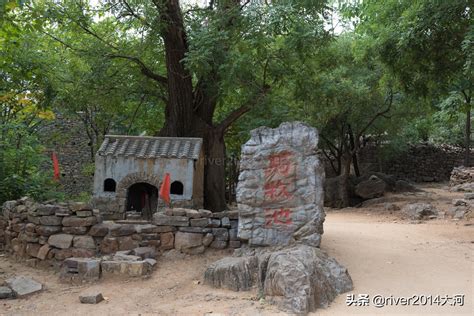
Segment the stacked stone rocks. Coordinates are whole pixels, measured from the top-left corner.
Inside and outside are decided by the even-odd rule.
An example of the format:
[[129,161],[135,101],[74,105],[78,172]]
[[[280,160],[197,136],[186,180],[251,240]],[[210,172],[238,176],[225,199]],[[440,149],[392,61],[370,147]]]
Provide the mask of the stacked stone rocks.
[[[449,180],[452,169],[464,163],[465,148],[447,145],[437,145],[426,143],[412,145],[405,151],[394,156],[392,155],[388,157],[383,153],[384,148],[379,146],[369,145],[361,149],[359,153],[359,167],[363,174],[373,171],[381,172],[395,176],[398,179],[408,180],[414,182],[437,182]],[[325,165],[328,172],[328,177],[334,176],[330,163],[326,161]],[[471,149],[471,161],[474,161],[474,151]]]
[[207,247],[218,249],[241,247],[237,236],[238,216],[236,211],[213,213],[207,210],[198,210],[178,208],[168,209],[154,215],[152,222],[142,221],[102,221],[99,210],[93,210],[87,203],[77,203],[41,204],[27,198],[5,202],[3,206],[3,216],[0,216],[0,228],[5,227],[0,233],[6,249],[18,259],[26,260],[34,266],[40,261],[53,259],[61,261],[68,258],[88,258],[102,255],[113,254],[119,251],[127,251],[142,247],[150,247],[160,252],[173,249],[189,254],[203,253]]
[[469,167],[471,168],[460,166],[462,167],[455,167],[451,173],[450,180],[450,186],[454,186],[461,185],[467,183],[473,183],[474,181],[474,167]]
[[229,211],[217,213],[202,209],[198,210],[179,208],[173,209],[166,209],[164,213],[155,213],[153,217],[153,224],[163,227],[172,227],[176,230],[174,237],[175,237],[174,248],[184,253],[193,254],[203,253],[207,247],[216,249],[233,248],[239,248],[242,244],[237,236],[238,220],[238,211]]
[[84,203],[39,204],[28,198],[23,198],[16,201],[7,201],[3,206],[3,219],[8,222],[4,234],[6,250],[11,252],[18,258],[29,259],[28,263],[36,264],[37,260],[53,259],[63,260],[69,257],[90,257],[95,255],[97,250],[96,241],[93,237],[87,234],[92,226],[98,222],[98,217],[91,208]]

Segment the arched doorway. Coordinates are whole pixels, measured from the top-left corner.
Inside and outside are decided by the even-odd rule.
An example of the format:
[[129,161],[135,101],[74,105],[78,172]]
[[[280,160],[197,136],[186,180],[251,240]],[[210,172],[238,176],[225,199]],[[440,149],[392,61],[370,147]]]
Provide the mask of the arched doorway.
[[156,211],[158,199],[158,189],[154,186],[143,182],[132,184],[128,189],[127,196],[127,211],[133,211],[142,213],[142,218],[146,219],[151,220],[152,214]]

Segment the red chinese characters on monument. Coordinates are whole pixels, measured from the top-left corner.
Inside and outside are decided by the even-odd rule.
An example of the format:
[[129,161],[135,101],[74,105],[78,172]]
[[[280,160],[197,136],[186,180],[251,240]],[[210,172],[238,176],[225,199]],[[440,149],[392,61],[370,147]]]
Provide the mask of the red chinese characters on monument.
[[[295,164],[293,160],[293,153],[285,151],[277,154],[273,154],[268,157],[269,161],[268,167],[265,169],[264,186],[264,194],[265,202],[270,203],[279,203],[292,200],[295,187],[295,177],[296,171]],[[265,209],[265,227],[270,228],[275,224],[280,225],[288,225],[292,223],[291,214],[291,210],[284,207],[283,208],[273,209]]]
[[267,228],[271,228],[274,224],[281,225],[287,225],[292,224],[291,213],[290,209],[289,209],[282,208],[278,210],[268,209],[265,210],[265,227]]

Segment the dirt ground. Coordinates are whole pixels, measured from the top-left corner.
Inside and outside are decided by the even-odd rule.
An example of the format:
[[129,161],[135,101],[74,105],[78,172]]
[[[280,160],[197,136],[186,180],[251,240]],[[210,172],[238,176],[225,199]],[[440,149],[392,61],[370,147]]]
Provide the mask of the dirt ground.
[[[375,295],[397,298],[417,295],[451,297],[457,294],[464,294],[464,306],[440,306],[436,303],[431,306],[388,306],[376,309],[370,300],[369,306],[346,306],[346,293],[339,296],[328,308],[319,310],[314,315],[474,315],[474,289],[473,285],[474,267],[474,222],[465,220],[437,219],[419,223],[404,219],[399,211],[385,211],[382,204],[370,202],[368,206],[338,210],[328,210],[322,248],[348,268],[356,288],[348,294],[368,294],[370,299]],[[208,264],[231,253],[214,251],[198,256],[182,256],[174,254],[161,257],[158,262],[159,266],[149,279],[123,279],[105,280],[93,285],[73,286],[58,283],[58,275],[50,270],[36,270],[14,262],[4,256],[0,257],[0,279],[15,274],[28,275],[43,283],[47,289],[26,299],[0,301],[0,315],[156,315],[262,315],[285,314],[262,300],[257,300],[256,291],[240,292],[213,289],[202,284],[204,270]],[[453,198],[462,196],[439,188],[424,188],[425,192],[414,194],[389,196],[379,202],[390,201],[400,206],[410,201],[430,201],[440,209],[446,208]],[[79,304],[78,294],[90,290],[99,290],[106,297],[106,301],[96,305]]]

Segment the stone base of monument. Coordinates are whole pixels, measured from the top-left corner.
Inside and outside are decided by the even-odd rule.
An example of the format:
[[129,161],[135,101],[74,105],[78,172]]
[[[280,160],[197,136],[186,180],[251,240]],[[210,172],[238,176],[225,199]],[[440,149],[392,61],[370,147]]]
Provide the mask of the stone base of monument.
[[248,290],[256,286],[266,300],[276,305],[282,310],[292,313],[303,314],[328,305],[337,295],[352,289],[352,281],[346,269],[318,248],[321,242],[325,215],[323,207],[324,195],[323,189],[324,177],[324,168],[318,156],[317,147],[319,135],[316,129],[300,122],[283,123],[277,128],[262,127],[251,131],[251,138],[242,148],[239,179],[236,195],[239,213],[238,237],[250,247],[239,250],[232,258],[225,258],[211,265],[205,273],[205,282],[211,286],[236,290]]
[[352,281],[347,270],[334,259],[318,248],[302,244],[281,248],[270,248],[244,249],[238,252],[232,257],[222,259],[209,266],[205,273],[205,283],[217,288],[224,288],[237,291],[248,290],[256,287],[261,295],[269,302],[276,305],[280,310],[291,313],[304,314],[317,309],[327,307],[332,300],[339,294],[349,291],[353,288]]

